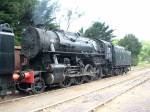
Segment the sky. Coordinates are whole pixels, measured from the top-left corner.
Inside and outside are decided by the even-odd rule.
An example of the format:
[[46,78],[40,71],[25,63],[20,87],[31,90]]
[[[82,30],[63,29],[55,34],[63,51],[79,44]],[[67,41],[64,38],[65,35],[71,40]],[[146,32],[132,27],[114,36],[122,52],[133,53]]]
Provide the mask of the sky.
[[79,18],[75,17],[77,18],[73,19],[71,24],[69,28],[69,31],[75,32],[79,31],[79,30],[82,26],[84,29],[85,30],[92,25],[93,22],[96,21],[104,22],[108,25],[109,25],[111,29],[114,29],[114,35],[118,36],[116,37],[118,38],[122,38],[127,34],[133,33],[139,40],[149,40],[150,42],[150,0],[59,0],[60,6],[61,6],[60,11],[57,15],[60,19],[59,20],[61,24],[61,28],[65,30],[66,28],[65,20],[62,19],[63,17],[59,15],[65,14],[67,9],[76,10],[81,13],[82,13],[82,16]]

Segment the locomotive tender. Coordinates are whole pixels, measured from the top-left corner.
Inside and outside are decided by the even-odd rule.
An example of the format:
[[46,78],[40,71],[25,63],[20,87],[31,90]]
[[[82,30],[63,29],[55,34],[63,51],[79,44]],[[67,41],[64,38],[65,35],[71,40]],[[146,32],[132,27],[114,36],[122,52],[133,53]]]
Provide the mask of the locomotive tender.
[[130,52],[119,46],[115,46],[108,42],[98,39],[93,39],[82,37],[78,33],[65,32],[61,30],[47,30],[33,27],[29,27],[23,33],[21,47],[21,70],[14,73],[12,78],[15,80],[17,89],[20,91],[31,92],[36,93],[40,93],[44,91],[46,86],[53,85],[59,85],[62,87],[67,87],[73,84],[80,84],[92,80],[101,78],[108,75],[117,75],[125,73],[128,71],[131,65],[131,52]]

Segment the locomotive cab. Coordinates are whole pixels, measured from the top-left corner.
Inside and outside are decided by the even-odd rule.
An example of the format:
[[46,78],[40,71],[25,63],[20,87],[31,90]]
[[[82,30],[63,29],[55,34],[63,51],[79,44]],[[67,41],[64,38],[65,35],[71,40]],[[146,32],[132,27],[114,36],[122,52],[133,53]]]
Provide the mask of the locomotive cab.
[[103,46],[102,47],[104,48],[102,48],[104,51],[105,58],[108,62],[112,62],[112,47],[111,43],[106,41],[102,40],[99,39],[99,40]]

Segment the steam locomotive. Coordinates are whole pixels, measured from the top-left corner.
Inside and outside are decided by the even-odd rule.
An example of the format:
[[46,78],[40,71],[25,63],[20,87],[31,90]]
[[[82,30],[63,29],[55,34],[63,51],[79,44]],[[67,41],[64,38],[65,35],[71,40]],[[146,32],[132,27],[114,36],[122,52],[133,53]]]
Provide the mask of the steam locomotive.
[[[125,73],[128,71],[131,65],[131,52],[127,51],[122,47],[113,45],[109,42],[102,40],[98,39],[94,39],[83,37],[76,33],[66,32],[62,30],[48,30],[32,27],[28,27],[23,33],[21,45],[21,57],[20,55],[21,61],[21,69],[16,71],[13,75],[13,79],[15,82],[16,88],[20,91],[25,92],[40,93],[44,91],[47,86],[58,85],[62,87],[66,87],[70,86],[74,84],[80,84],[101,78],[105,76],[112,75],[117,75]],[[12,59],[13,55],[9,58]],[[12,47],[14,46],[9,46]]]

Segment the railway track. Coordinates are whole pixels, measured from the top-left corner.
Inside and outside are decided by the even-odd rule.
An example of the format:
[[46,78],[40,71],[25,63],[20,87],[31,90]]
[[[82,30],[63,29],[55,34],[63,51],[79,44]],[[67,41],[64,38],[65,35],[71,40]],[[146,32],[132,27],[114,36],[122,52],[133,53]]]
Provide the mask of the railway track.
[[144,76],[139,76],[135,78],[133,78],[129,80],[120,82],[113,85],[108,86],[104,88],[99,89],[95,91],[92,91],[92,92],[77,96],[78,97],[68,99],[60,102],[58,102],[55,104],[48,105],[44,107],[33,110],[30,112],[50,112],[48,111],[55,112],[93,112],[98,108],[103,105],[111,101],[121,95],[138,86],[144,83],[150,79],[150,77],[146,74],[150,72],[147,72],[142,75]]
[[[80,85],[83,86],[82,90],[83,88],[84,91],[84,87],[85,86],[89,85],[89,87],[90,89],[85,92],[85,91],[83,92],[81,91],[78,95],[77,92],[75,94],[70,92],[69,91],[69,90],[74,89],[76,90],[79,86],[73,86],[69,88],[65,89],[60,89],[52,91],[47,92],[40,94],[28,96],[15,99],[4,101],[0,103],[0,111],[7,112],[19,111],[19,109],[23,112],[31,111],[32,109],[32,112],[42,111],[50,107],[52,107],[69,101],[74,100],[83,96],[85,96],[92,93],[97,91],[101,91],[103,90],[114,86],[120,84],[129,80],[132,80],[138,77],[141,77],[141,75],[145,74],[145,73],[150,71],[150,70],[145,70],[144,74],[143,71],[139,72],[140,73],[129,78],[124,79],[124,78],[128,76],[122,76],[124,77],[119,76],[119,79],[121,80],[116,81],[112,81],[105,83],[104,84],[104,85],[99,87],[99,89],[95,88],[90,88],[94,85],[99,84],[99,82],[97,81],[91,83]],[[45,100],[49,98],[50,97],[51,97],[48,101],[42,105],[39,105],[38,101],[45,101],[46,102]],[[68,93],[68,95],[65,97],[63,94],[66,92]],[[19,108],[13,107],[16,105],[18,105]],[[69,95],[70,96],[72,96],[69,99],[67,96]],[[106,79],[100,81],[103,83],[104,80],[108,80]],[[111,79],[115,79],[118,77],[114,77]],[[61,97],[61,93],[63,97],[64,96],[64,98]],[[57,93],[57,95],[54,94]],[[34,103],[36,105],[33,105]],[[51,105],[46,105],[49,104]],[[31,107],[32,104],[33,106]],[[42,108],[37,108],[40,107]],[[122,79],[120,79],[121,77]],[[41,103],[43,102],[39,102]]]
[[87,112],[96,112],[98,109],[99,108],[104,105],[110,102],[120,96],[126,93],[134,88],[135,88],[141,85],[150,80],[150,77],[148,78],[143,79],[141,82],[139,82],[131,87],[129,87],[129,88],[124,90],[124,91],[121,92],[116,95],[115,95],[112,97],[105,100],[104,102],[97,104],[89,109],[88,110]]
[[138,87],[138,86],[143,84],[148,81],[149,81],[150,77],[149,79],[145,79],[145,80],[130,88],[121,93],[119,93],[119,94],[108,99],[105,99],[107,100],[99,104],[97,104],[89,109],[88,108],[86,112],[97,112],[98,109],[104,105],[112,101],[118,97],[126,93],[132,89]]

